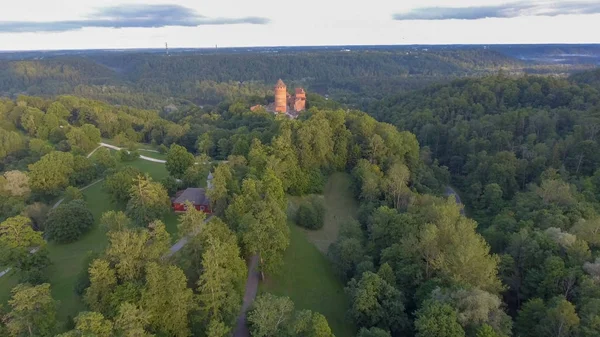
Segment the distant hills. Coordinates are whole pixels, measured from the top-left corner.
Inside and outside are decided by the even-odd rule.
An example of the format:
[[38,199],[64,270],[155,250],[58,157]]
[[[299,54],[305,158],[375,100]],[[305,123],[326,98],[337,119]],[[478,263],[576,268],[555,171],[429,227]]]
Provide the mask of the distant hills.
[[76,94],[113,103],[159,107],[170,97],[192,101],[198,104],[213,104],[225,98],[253,95],[264,96],[279,77],[292,85],[302,85],[309,91],[332,96],[345,103],[358,104],[393,93],[422,88],[434,82],[441,82],[467,76],[481,76],[502,71],[509,75],[525,73],[566,76],[579,71],[593,69],[600,63],[600,45],[460,45],[456,46],[350,46],[230,48],[208,49],[170,49],[168,55],[161,49],[127,50],[32,51],[0,53],[0,95],[11,96],[23,93],[41,95]]

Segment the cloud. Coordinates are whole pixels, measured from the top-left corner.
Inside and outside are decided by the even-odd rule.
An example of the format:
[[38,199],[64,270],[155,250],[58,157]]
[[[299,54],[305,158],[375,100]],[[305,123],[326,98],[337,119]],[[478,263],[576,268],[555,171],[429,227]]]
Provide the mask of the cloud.
[[577,1],[573,2],[544,1],[540,2],[523,1],[492,6],[452,7],[431,7],[417,8],[405,13],[398,13],[393,15],[393,19],[401,21],[408,20],[448,20],[452,19],[463,20],[474,20],[488,18],[511,18],[525,16],[546,16],[551,17],[561,15],[572,15],[595,14],[600,13],[600,2]]
[[84,19],[47,22],[25,21],[0,21],[0,33],[45,32],[60,32],[76,30],[88,27],[103,28],[155,28],[169,26],[177,26],[192,27],[204,25],[260,24],[267,24],[271,20],[261,17],[223,18],[212,18],[201,15],[192,9],[177,5],[123,5],[119,6],[100,8]]

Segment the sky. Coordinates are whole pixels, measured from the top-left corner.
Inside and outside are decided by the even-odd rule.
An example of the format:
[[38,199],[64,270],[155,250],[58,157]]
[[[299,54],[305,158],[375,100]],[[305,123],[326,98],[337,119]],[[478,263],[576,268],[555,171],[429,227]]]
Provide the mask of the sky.
[[486,0],[301,0],[292,1],[272,0],[49,0],[3,0],[0,16],[0,50],[112,49],[135,48],[163,48],[166,41],[170,48],[240,47],[251,46],[382,45],[425,44],[581,43],[600,43],[600,0],[510,1]]

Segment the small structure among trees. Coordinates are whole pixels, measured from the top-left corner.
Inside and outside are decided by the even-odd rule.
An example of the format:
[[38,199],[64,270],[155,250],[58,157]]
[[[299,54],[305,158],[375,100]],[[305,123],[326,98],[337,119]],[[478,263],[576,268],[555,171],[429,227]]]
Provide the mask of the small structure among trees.
[[[172,206],[175,212],[185,212],[187,209],[186,203],[189,202],[193,204],[196,209],[205,213],[210,214],[212,213],[211,205],[210,200],[207,195],[206,190],[202,188],[189,188],[177,192],[175,197],[172,202]],[[212,182],[213,176],[210,172],[207,178],[207,189],[212,189]]]

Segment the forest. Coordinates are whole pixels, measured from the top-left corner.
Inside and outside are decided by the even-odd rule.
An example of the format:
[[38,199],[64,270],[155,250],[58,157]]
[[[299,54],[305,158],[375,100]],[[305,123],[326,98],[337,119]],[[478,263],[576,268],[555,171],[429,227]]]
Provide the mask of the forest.
[[579,64],[566,65],[525,62],[497,51],[475,48],[444,49],[412,48],[396,50],[317,51],[282,52],[274,54],[257,52],[247,53],[184,53],[174,54],[134,52],[121,53],[101,52],[79,55],[57,55],[42,59],[5,60],[0,62],[0,92],[7,96],[22,94],[47,96],[73,94],[110,103],[160,109],[174,101],[185,100],[201,105],[214,105],[226,99],[247,98],[255,95],[264,96],[280,77],[289,85],[303,86],[310,92],[328,95],[340,102],[357,106],[399,91],[407,91],[466,76],[481,76],[494,73],[501,69],[510,73],[568,74],[575,70],[588,69],[593,65]]
[[[441,51],[431,54],[383,53],[272,56],[264,55],[141,57],[126,56],[0,62],[0,90],[17,89],[0,101],[0,331],[0,336],[238,336],[240,316],[249,336],[470,337],[600,336],[600,78],[597,70],[568,77],[523,75],[517,70],[524,65],[494,52],[483,52]],[[298,254],[298,240],[305,240],[333,275],[332,285],[343,299],[335,313],[325,306],[309,307],[299,298],[276,287],[290,270],[290,254]],[[307,110],[296,120],[249,108],[273,100],[266,84],[284,72],[303,84],[346,90],[346,83],[362,94],[360,102],[337,101],[309,91]],[[349,180],[348,197],[357,206],[332,230],[326,194],[330,178],[341,175]],[[170,201],[183,189],[203,187],[210,202],[210,215],[188,204],[183,214],[173,214]],[[262,280],[256,299],[244,308],[247,279],[258,272]],[[382,89],[378,87],[414,75],[421,85]],[[313,247],[320,230],[334,232],[330,244]],[[121,150],[98,147],[101,141]]]

